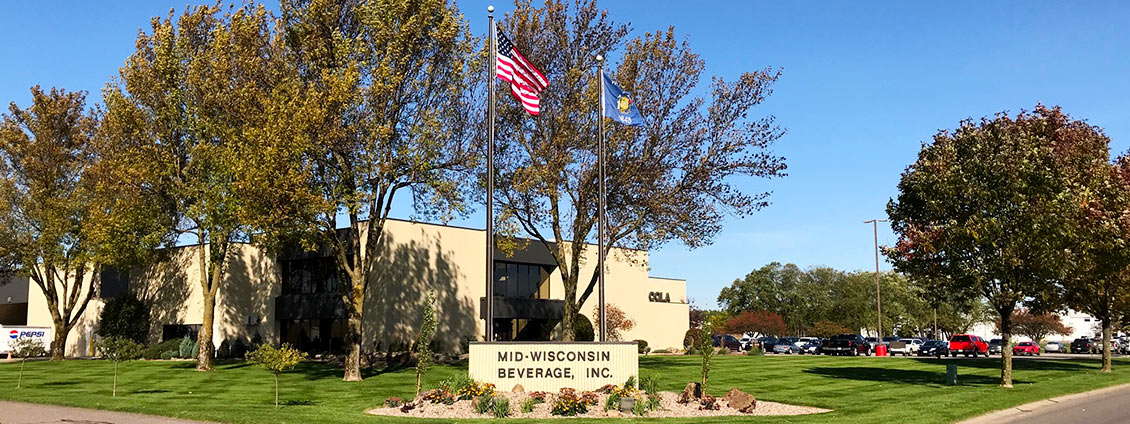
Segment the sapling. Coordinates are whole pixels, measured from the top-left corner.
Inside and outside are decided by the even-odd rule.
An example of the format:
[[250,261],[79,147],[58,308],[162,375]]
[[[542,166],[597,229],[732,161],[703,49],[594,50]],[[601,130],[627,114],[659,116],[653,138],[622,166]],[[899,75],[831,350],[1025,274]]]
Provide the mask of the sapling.
[[307,357],[306,353],[293,348],[290,344],[284,343],[281,347],[277,348],[266,344],[260,346],[255,350],[247,354],[247,360],[252,363],[257,364],[270,371],[274,374],[275,388],[275,405],[277,409],[279,404],[278,397],[279,388],[278,380],[279,374],[293,368],[303,361]]
[[41,340],[29,337],[23,337],[11,342],[10,347],[13,355],[21,359],[20,370],[16,388],[19,389],[22,383],[22,376],[26,359],[30,357],[36,357],[46,355],[46,350]]
[[135,360],[141,357],[143,346],[127,338],[119,337],[110,337],[98,342],[97,346],[103,358],[112,361],[114,365],[113,390],[112,395],[116,397],[116,390],[119,364],[126,361]]
[[435,309],[436,298],[434,292],[429,292],[424,306],[422,323],[415,349],[417,355],[416,376],[416,397],[419,397],[423,378],[425,373],[431,365],[432,358],[431,347],[431,343],[435,333],[437,325],[436,308]]

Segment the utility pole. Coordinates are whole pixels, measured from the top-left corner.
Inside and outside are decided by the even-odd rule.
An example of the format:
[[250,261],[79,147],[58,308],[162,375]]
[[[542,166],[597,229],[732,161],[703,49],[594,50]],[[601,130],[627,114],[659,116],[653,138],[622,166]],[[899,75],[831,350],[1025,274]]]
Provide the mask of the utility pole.
[[881,303],[880,289],[879,268],[879,254],[877,234],[877,224],[880,222],[889,222],[884,219],[871,219],[863,222],[873,224],[875,255],[875,272],[876,294],[878,325],[877,330],[877,346],[882,344],[882,326]]

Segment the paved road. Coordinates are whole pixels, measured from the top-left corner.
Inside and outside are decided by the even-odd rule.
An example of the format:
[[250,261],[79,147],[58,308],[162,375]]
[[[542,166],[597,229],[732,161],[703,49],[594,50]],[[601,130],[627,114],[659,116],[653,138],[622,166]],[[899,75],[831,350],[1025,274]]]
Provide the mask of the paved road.
[[1067,395],[1034,402],[1016,407],[998,411],[961,422],[960,424],[1001,424],[1005,423],[1042,424],[1087,423],[1088,424],[1110,424],[1130,422],[1125,407],[1130,401],[1130,383],[1089,392]]
[[1126,405],[1130,404],[1130,388],[1121,388],[1120,390],[1096,394],[1089,396],[1059,402],[1053,405],[1040,407],[1000,421],[997,423],[1054,424],[1072,423],[1105,424],[1127,423],[1130,418],[1127,414]]
[[209,424],[203,422],[129,413],[86,409],[47,405],[0,401],[0,424]]

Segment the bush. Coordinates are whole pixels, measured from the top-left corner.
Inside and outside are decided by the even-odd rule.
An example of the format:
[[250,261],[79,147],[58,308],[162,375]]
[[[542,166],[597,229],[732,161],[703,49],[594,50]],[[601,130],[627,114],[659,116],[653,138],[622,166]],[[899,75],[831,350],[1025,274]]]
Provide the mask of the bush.
[[275,348],[269,345],[262,345],[254,351],[247,354],[247,360],[253,364],[257,364],[270,371],[274,374],[275,380],[275,406],[278,407],[278,378],[279,374],[293,368],[303,361],[306,357],[306,353],[299,351],[288,344],[284,343],[281,347]]
[[520,407],[521,412],[528,414],[532,412],[535,406],[541,402],[533,398],[526,398],[522,403]]
[[[179,347],[182,341],[181,339],[170,339],[161,343],[150,345],[143,350],[142,355],[143,359],[170,359],[179,353]],[[171,352],[167,358],[163,354]]]
[[668,349],[659,349],[651,351],[651,353],[670,353],[672,352]]
[[181,358],[195,358],[198,356],[199,346],[196,340],[187,335],[180,341],[178,356]]
[[96,334],[104,339],[115,338],[125,338],[143,345],[147,340],[150,327],[150,312],[148,306],[131,294],[124,294],[107,300],[100,315],[99,322]]
[[657,395],[659,392],[659,386],[658,379],[653,375],[643,375],[639,380],[639,389],[650,395]]
[[684,350],[689,352],[693,349],[697,349],[699,345],[700,340],[702,332],[700,329],[692,328],[688,329],[684,336],[683,345]]
[[591,322],[587,317],[582,314],[576,314],[573,326],[574,328],[574,333],[575,341],[594,341],[595,336],[593,327]]
[[645,354],[651,351],[650,350],[650,349],[647,341],[638,339],[634,341],[638,342],[637,343],[638,353],[641,354]]
[[473,403],[475,411],[480,414],[485,414],[493,409],[493,396],[479,396]]
[[161,353],[158,359],[166,360],[170,360],[175,358],[178,356],[178,352],[175,350],[168,350]]
[[758,356],[763,354],[764,353],[762,349],[758,346],[754,345],[756,346],[751,346],[749,350],[746,351],[746,355],[751,356]]
[[384,406],[391,408],[398,408],[404,404],[403,399],[393,396],[391,396],[385,399]]
[[495,418],[507,418],[510,414],[510,406],[509,399],[502,397],[495,397],[493,403],[492,411]]

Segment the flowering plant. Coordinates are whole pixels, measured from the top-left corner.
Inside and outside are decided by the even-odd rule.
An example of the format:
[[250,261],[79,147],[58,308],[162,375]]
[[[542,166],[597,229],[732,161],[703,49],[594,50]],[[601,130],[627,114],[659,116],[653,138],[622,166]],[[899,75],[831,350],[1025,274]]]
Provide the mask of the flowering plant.
[[458,389],[457,393],[459,400],[468,400],[477,397],[493,395],[495,391],[495,385],[491,383],[480,383],[472,380],[462,387]]
[[586,391],[581,394],[580,398],[582,403],[583,403],[587,406],[585,407],[594,405],[598,402],[599,398],[597,394],[590,391]]
[[439,388],[424,392],[423,399],[435,404],[443,403],[441,404],[452,405],[456,400],[455,395],[446,389]]
[[540,403],[545,402],[549,396],[549,394],[543,391],[538,391],[529,393],[529,397],[536,400]]
[[553,415],[568,416],[573,416],[586,413],[588,405],[577,395],[575,390],[570,388],[562,388],[559,394],[555,395],[552,405],[551,412]]

